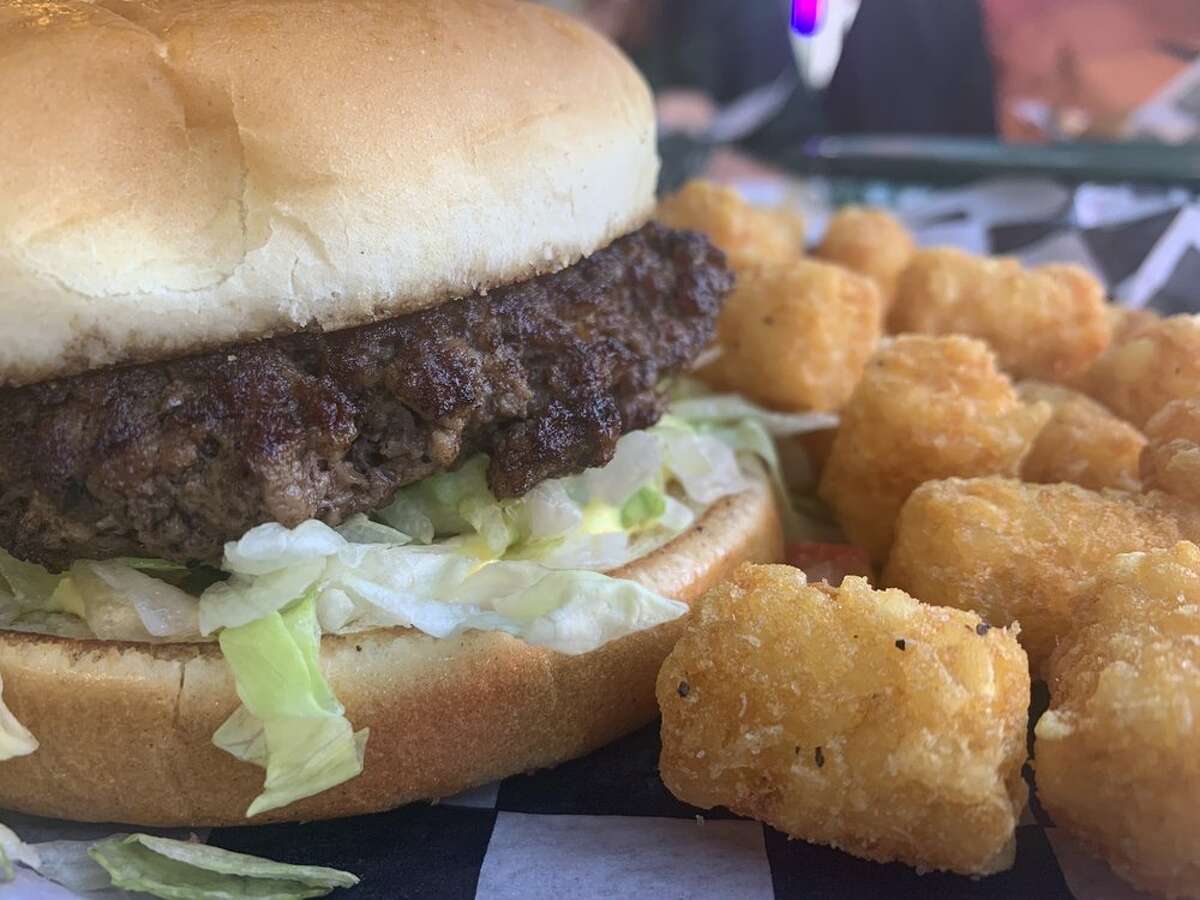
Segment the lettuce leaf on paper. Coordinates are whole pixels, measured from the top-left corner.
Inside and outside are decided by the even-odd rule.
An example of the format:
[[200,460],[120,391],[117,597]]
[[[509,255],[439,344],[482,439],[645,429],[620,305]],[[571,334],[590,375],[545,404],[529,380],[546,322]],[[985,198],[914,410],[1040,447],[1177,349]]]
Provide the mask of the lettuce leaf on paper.
[[117,834],[94,842],[61,840],[35,844],[24,843],[8,828],[0,824],[0,881],[12,881],[16,862],[73,891],[100,891],[113,887],[146,893],[167,900],[299,900],[326,895],[335,889],[353,887],[360,880],[351,873],[318,866],[284,864],[191,841],[184,841],[143,834]]
[[237,898],[260,900],[294,900],[323,896],[335,889],[353,887],[360,880],[350,873],[325,867],[284,864],[199,843],[181,841],[142,834],[108,837],[92,845],[88,854],[109,873],[113,886],[148,893],[166,900],[231,900]]
[[62,886],[73,892],[85,893],[103,891],[112,887],[112,881],[107,872],[88,855],[91,842],[82,840],[59,840],[29,844],[20,841],[15,834],[0,824],[4,837],[0,839],[5,850],[17,863]]
[[14,876],[14,863],[21,863],[33,869],[38,869],[41,863],[40,855],[36,847],[23,843],[13,831],[0,823],[0,872],[3,876],[0,880],[4,882],[11,881]]

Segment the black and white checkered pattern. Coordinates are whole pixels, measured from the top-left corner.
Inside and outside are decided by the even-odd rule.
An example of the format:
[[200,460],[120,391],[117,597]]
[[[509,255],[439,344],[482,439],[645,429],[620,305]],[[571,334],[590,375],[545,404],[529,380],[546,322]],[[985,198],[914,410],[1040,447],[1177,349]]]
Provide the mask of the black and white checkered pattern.
[[[1018,827],[1016,864],[1012,870],[979,881],[941,873],[920,875],[903,864],[876,865],[830,849],[791,840],[773,829],[719,810],[701,811],[672,798],[657,773],[659,743],[656,723],[590,756],[547,771],[515,777],[436,804],[415,804],[392,812],[331,822],[215,829],[201,834],[210,844],[283,861],[339,867],[355,872],[363,880],[357,888],[337,894],[349,900],[440,897],[491,900],[634,897],[675,898],[798,898],[1022,898],[1114,900],[1138,896],[1056,830],[1034,801]],[[0,896],[47,900],[73,896],[27,874]],[[29,841],[65,836],[62,823],[12,815],[5,819]],[[117,826],[72,826],[70,837],[102,836]]]
[[[214,845],[284,861],[331,866],[353,871],[363,882],[338,896],[351,900],[370,898],[478,897],[484,900],[555,898],[878,898],[928,897],[1117,900],[1139,896],[1053,826],[1033,796],[1018,829],[1016,864],[1010,871],[978,881],[939,873],[920,875],[903,865],[875,865],[826,848],[793,841],[771,828],[716,810],[702,812],[673,799],[658,777],[658,725],[652,725],[592,755],[543,772],[514,777],[437,804],[416,804],[388,813],[331,822],[215,829],[198,835]],[[948,193],[903,211],[924,244],[950,243],[981,252],[1012,253],[1031,263],[1053,261],[1078,262],[1095,272],[1120,301],[1165,312],[1200,311],[1200,207],[1187,195],[1145,194],[1122,188],[1083,188],[1073,192],[1045,182],[992,183]],[[68,824],[0,812],[0,818],[27,841],[102,837],[120,827]],[[17,881],[0,889],[0,900],[59,900],[73,895],[24,871]],[[1045,690],[1035,690],[1035,707],[1045,707]]]

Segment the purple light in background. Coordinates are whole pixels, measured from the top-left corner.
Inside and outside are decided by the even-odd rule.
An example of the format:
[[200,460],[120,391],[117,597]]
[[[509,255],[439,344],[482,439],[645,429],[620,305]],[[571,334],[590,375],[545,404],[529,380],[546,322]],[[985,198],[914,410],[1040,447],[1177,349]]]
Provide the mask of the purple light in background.
[[824,0],[792,0],[791,13],[791,28],[802,35],[813,35],[817,30],[821,23],[824,4]]

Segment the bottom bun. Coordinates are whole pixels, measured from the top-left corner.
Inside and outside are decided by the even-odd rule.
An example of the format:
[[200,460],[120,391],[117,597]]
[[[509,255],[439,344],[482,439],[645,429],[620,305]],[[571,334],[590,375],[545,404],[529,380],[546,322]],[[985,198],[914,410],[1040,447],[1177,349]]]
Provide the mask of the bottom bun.
[[[362,775],[326,792],[246,821],[244,811],[262,788],[263,769],[236,760],[212,744],[212,734],[239,704],[230,672],[215,643],[166,645],[76,640],[0,631],[0,673],[8,706],[41,742],[34,754],[0,763],[0,807],[33,814],[80,820],[164,826],[206,826],[320,819],[381,811],[412,801],[437,799],[509,775],[548,766],[585,754],[652,720],[657,713],[654,690],[658,669],[682,630],[682,619],[614,641],[583,656],[564,656],[496,632],[469,632],[451,639],[436,639],[410,629],[387,629],[322,639],[322,667],[355,728],[371,728]],[[760,485],[713,505],[690,530],[655,552],[613,573],[639,582],[667,596],[690,602],[744,561],[771,562],[783,557],[778,512],[768,487]]]

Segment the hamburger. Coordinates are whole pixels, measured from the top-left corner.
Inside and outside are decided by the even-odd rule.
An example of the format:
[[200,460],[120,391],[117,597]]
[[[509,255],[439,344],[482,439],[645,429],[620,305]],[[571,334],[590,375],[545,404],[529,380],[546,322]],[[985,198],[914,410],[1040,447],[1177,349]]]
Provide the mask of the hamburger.
[[192,826],[323,818],[382,810],[579,756],[653,718],[655,676],[690,601],[739,563],[780,557],[780,512],[754,456],[772,456],[761,427],[731,398],[697,398],[669,408],[668,390],[706,348],[733,277],[706,238],[650,222],[657,171],[652,97],[620,52],[580,24],[542,7],[505,0],[60,0],[11,0],[0,16],[0,410],[0,807],[60,818]]

